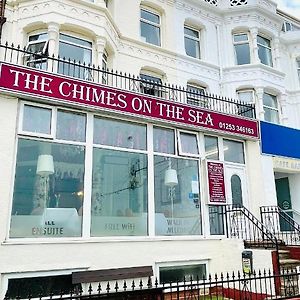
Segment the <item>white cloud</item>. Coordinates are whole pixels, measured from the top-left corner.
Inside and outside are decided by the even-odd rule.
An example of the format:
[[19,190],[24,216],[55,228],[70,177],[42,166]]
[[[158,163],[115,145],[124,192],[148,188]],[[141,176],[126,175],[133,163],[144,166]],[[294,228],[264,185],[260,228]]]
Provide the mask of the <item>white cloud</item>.
[[276,1],[278,4],[278,8],[294,16],[299,19],[300,19],[300,0],[276,0]]

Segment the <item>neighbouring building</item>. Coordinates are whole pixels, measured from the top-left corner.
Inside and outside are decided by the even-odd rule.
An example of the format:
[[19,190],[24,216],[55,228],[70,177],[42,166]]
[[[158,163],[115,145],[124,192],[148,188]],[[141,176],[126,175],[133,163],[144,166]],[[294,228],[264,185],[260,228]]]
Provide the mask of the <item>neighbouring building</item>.
[[[156,276],[160,282],[180,276],[242,270],[242,252],[260,220],[260,207],[279,206],[297,220],[300,160],[300,21],[280,11],[272,0],[191,0],[171,1],[93,0],[60,1],[2,0],[3,12],[0,54],[1,64],[0,89],[0,167],[2,196],[0,203],[0,297],[13,296],[17,288],[31,286],[39,279],[44,284],[66,286],[100,280]],[[271,268],[274,262],[269,250],[253,250],[253,268]],[[287,186],[291,189],[289,199],[279,196]],[[260,228],[259,236],[267,233]]]

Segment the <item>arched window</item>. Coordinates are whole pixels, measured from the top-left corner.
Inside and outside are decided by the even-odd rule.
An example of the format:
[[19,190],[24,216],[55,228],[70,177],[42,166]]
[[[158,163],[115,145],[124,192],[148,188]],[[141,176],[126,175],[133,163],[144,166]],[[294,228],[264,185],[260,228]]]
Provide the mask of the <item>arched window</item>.
[[262,36],[263,35],[257,35],[258,54],[259,58],[261,63],[272,67],[273,66],[272,57],[271,41],[267,38]]
[[[255,94],[253,89],[242,89],[237,91],[237,95],[239,100],[244,103],[249,104],[255,105]],[[241,115],[244,116],[252,118],[254,117],[254,111],[253,111],[250,106],[249,108],[245,106],[241,106],[239,107],[241,111],[240,112]]]
[[231,176],[231,185],[232,203],[234,205],[241,206],[243,205],[242,192],[241,180],[239,176],[235,174]]
[[187,85],[187,104],[203,107],[207,107],[208,103],[207,102],[207,97],[205,97],[206,87],[202,86],[198,84],[188,82]]

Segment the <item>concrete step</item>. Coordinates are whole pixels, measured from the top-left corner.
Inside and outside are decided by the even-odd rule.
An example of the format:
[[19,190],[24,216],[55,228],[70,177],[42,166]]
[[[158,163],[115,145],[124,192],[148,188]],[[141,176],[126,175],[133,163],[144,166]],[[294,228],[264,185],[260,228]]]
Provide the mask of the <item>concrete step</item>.
[[281,267],[286,268],[288,266],[295,266],[299,265],[300,267],[300,260],[288,258],[283,258],[285,259],[279,259],[279,264],[280,262]]

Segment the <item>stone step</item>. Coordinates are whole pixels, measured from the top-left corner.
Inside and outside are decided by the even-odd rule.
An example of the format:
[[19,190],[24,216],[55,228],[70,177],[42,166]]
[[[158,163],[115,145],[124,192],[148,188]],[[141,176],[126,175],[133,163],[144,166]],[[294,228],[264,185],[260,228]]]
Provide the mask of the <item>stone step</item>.
[[292,266],[299,265],[300,267],[300,260],[296,259],[286,258],[282,259],[279,259],[279,264],[280,262],[281,267],[285,268],[287,266]]

